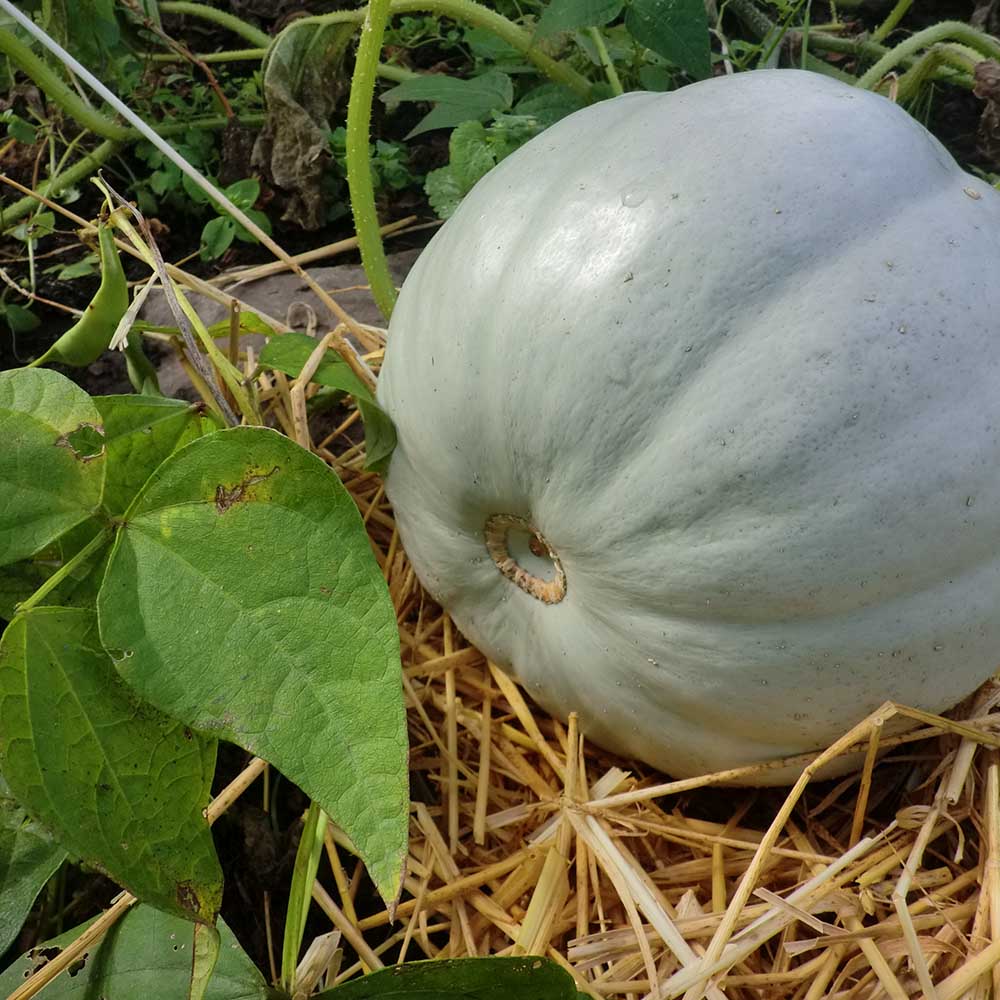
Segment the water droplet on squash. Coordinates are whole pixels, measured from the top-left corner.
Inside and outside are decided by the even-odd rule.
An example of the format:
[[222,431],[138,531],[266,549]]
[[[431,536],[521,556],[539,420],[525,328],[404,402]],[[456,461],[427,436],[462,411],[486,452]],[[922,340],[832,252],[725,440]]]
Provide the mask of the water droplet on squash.
[[623,191],[621,195],[621,204],[625,207],[637,207],[643,203],[648,197],[648,193],[642,186],[634,186]]

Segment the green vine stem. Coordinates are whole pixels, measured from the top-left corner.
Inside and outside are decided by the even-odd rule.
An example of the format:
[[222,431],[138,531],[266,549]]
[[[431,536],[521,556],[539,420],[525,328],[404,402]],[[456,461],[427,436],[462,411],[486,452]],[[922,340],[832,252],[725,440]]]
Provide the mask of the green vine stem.
[[949,66],[961,71],[968,86],[972,86],[975,59],[968,54],[967,50],[945,44],[938,44],[926,51],[899,79],[898,101],[910,100],[941,66]]
[[[224,64],[241,61],[260,61],[267,55],[267,48],[231,50],[212,53],[196,54],[195,59],[202,63]],[[380,63],[377,69],[377,76],[397,83],[424,75],[400,66]],[[162,63],[177,63],[180,58],[176,53],[148,52],[140,55],[141,60]]]
[[954,41],[967,45],[985,58],[1000,60],[1000,42],[988,35],[964,23],[956,21],[944,21],[916,33],[891,49],[857,81],[856,86],[863,89],[875,89],[883,77],[898,66],[908,57],[914,56],[922,50],[941,42]]
[[624,89],[609,53],[602,34],[598,27],[589,27],[588,32],[595,46],[600,62],[613,92],[616,96],[624,93]]
[[187,0],[162,0],[159,5],[160,14],[187,15],[205,20],[227,29],[248,41],[254,47],[268,47],[272,37],[235,15],[208,5]]
[[84,563],[107,542],[111,533],[111,526],[104,526],[92,540],[61,566],[29,597],[18,605],[16,609],[17,613],[25,612],[39,605],[67,576]]
[[371,113],[378,59],[389,14],[390,0],[369,0],[367,14],[361,30],[347,112],[346,153],[347,179],[359,248],[374,300],[388,321],[396,299],[396,290],[389,271],[380,234],[376,210],[369,147]]
[[133,133],[128,128],[113,121],[87,103],[65,84],[56,72],[10,31],[0,29],[0,53],[5,55],[38,85],[40,89],[83,127],[103,138],[122,143],[132,137]]
[[[535,46],[531,33],[500,14],[472,0],[389,0],[388,16],[410,13],[431,13],[490,31],[534,63],[539,70],[556,82],[562,83],[584,98],[590,97],[590,82],[570,67],[550,57]],[[161,12],[199,17],[230,29],[257,47],[267,47],[274,40],[239,17],[190,0],[163,0],[158,7]],[[362,23],[367,15],[366,7],[358,10],[338,11],[296,19],[283,30],[293,30],[304,24]]]
[[871,35],[871,39],[876,42],[881,42],[892,32],[912,6],[913,0],[897,0],[895,5],[882,23],[875,30]]
[[[814,49],[850,55],[878,63],[899,49],[890,49],[870,39],[846,38],[814,30],[809,32],[808,39],[809,46]],[[727,0],[727,5],[757,38],[765,38],[776,26],[751,0]],[[971,88],[972,82],[970,75],[956,73],[953,68],[954,60],[943,59],[930,69],[928,78],[945,79],[949,82]],[[852,84],[858,83],[857,78],[838,70],[822,60],[809,56],[807,60],[807,68],[834,76]],[[916,46],[916,50],[905,50],[895,57],[895,64],[910,67],[916,62],[919,48],[930,44],[925,40]],[[956,25],[975,35],[978,41],[972,44],[977,51],[981,51],[983,38],[996,46],[996,41],[959,22],[943,22],[943,24]],[[803,32],[796,30],[789,33],[790,37],[801,37]]]
[[[727,5],[757,39],[768,39],[779,27],[750,0],[727,0]],[[854,83],[854,78],[828,63],[806,52],[802,61],[804,68],[836,78],[849,83]],[[808,37],[809,45],[814,45],[817,36],[811,31]]]
[[[531,33],[503,16],[472,0],[389,0],[389,15],[417,13],[429,13],[489,31],[520,53],[553,81],[563,84],[585,99],[591,100],[591,82],[567,64],[556,60],[541,51],[535,44]],[[292,23],[282,31],[295,30],[306,24],[362,23],[366,16],[366,7],[360,10],[338,11],[301,18]]]
[[[0,53],[4,54],[42,90],[48,98],[84,128],[103,138],[116,143],[123,143],[139,139],[141,134],[138,128],[120,124],[81,99],[57,73],[25,44],[8,31],[0,29]],[[216,129],[225,127],[230,120],[223,116],[209,116],[182,122],[169,122],[157,123],[157,133],[166,136],[181,133],[189,129]],[[241,124],[252,125],[264,123],[264,116],[260,114],[239,115]]]
[[[52,198],[68,187],[75,185],[89,176],[101,166],[120,148],[120,144],[106,139],[92,151],[78,160],[71,166],[40,184],[37,189],[42,196]],[[9,206],[0,206],[0,228],[5,230],[31,212],[40,202],[35,198],[28,195],[19,199]]]
[[[881,58],[890,50],[886,47],[866,39],[846,38],[822,32],[811,32],[809,36],[810,43],[815,49],[863,58],[874,62]],[[950,67],[958,64],[953,60],[937,60],[935,66],[930,68],[925,80],[941,80],[970,89],[973,85],[972,76],[967,72],[959,72]],[[903,59],[901,65],[912,67],[919,61],[913,57]],[[854,78],[848,77],[848,82],[854,83]]]
[[[225,64],[242,61],[261,61],[267,53],[267,48],[260,47],[219,51],[217,52],[196,54],[195,58],[200,62],[208,64]],[[183,58],[175,52],[144,52],[139,54],[140,60],[155,62],[179,62]]]

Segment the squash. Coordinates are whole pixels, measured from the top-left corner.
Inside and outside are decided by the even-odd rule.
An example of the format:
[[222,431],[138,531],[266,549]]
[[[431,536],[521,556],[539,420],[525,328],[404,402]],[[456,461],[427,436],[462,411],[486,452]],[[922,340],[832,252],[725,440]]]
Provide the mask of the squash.
[[[808,72],[769,69],[708,80],[668,94],[632,93],[581,110],[542,133],[485,176],[431,241],[405,283],[392,319],[378,394],[399,432],[386,483],[402,541],[419,578],[472,642],[522,682],[540,705],[561,717],[574,710],[594,742],[682,777],[823,748],[887,699],[934,711],[946,710],[992,675],[1000,653],[1000,195],[962,170],[930,134],[890,100]],[[789,780],[787,769],[752,779],[763,784]]]

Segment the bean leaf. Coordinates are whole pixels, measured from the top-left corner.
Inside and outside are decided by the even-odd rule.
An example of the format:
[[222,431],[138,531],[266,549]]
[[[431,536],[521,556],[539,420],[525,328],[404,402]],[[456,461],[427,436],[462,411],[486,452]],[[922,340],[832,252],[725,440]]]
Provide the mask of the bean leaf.
[[111,514],[118,515],[123,513],[146,480],[163,460],[174,451],[215,428],[211,420],[201,415],[199,405],[161,397],[132,395],[96,396],[93,401],[102,418],[107,452],[107,472],[103,499],[104,505]]
[[5,782],[0,777],[0,955],[6,950],[17,936],[38,894],[66,857],[65,853],[37,824],[33,823],[10,795]]
[[[177,1000],[188,996],[192,973],[195,927],[182,919],[143,905],[133,908],[95,945],[89,949],[82,961],[71,973],[58,976],[44,991],[45,1000],[137,1000]],[[229,927],[220,919],[217,924],[220,938],[219,957],[204,994],[204,1000],[277,1000],[279,994],[269,989],[254,964],[240,946]],[[65,948],[87,928],[81,925],[27,952],[0,975],[0,994],[6,996],[20,986],[52,950]]]
[[319,994],[314,1000],[389,1000],[418,997],[430,1000],[577,1000],[578,994],[572,977],[555,963],[547,959],[529,956],[521,958],[474,958],[415,962],[384,969]]
[[176,452],[157,469],[127,512],[113,550],[98,601],[102,641],[118,651],[117,668],[126,681],[157,707],[191,726],[236,743],[275,765],[315,800],[342,827],[357,846],[384,898],[392,900],[398,893],[407,838],[407,751],[395,613],[354,502],[325,463],[276,432],[261,428],[239,427],[213,433]]
[[100,415],[87,394],[64,376],[45,369],[19,369],[0,373],[0,507],[0,566],[27,558],[94,513],[100,504],[105,471],[105,460]]
[[98,639],[97,617],[86,609],[36,608],[13,619],[0,641],[0,769],[17,801],[54,833],[61,845],[72,855],[100,869],[141,898],[188,919],[213,920],[221,900],[221,873],[203,811],[208,804],[216,746],[143,704],[123,684]]

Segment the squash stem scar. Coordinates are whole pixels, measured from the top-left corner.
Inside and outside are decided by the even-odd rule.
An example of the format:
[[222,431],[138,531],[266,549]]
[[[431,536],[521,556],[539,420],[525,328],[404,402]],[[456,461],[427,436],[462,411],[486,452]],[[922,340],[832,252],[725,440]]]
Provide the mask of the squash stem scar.
[[[486,548],[501,574],[525,592],[546,604],[558,604],[565,598],[567,588],[566,575],[560,559],[543,535],[525,518],[516,515],[494,514],[487,519],[484,529]],[[529,537],[529,547],[534,556],[551,561],[554,572],[553,579],[545,579],[530,572],[518,563],[509,550],[508,536],[512,529],[526,533]]]

